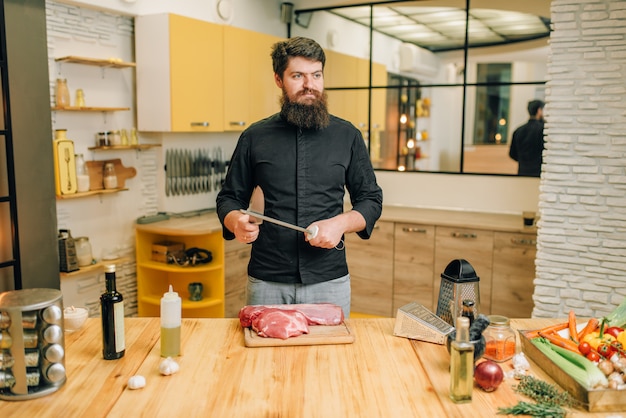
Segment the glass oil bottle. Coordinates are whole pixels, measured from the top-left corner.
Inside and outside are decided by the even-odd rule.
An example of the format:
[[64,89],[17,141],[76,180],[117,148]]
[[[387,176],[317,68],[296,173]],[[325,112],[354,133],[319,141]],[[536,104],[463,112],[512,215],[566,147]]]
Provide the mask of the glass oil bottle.
[[450,397],[454,403],[467,403],[472,401],[474,362],[474,346],[469,340],[469,318],[461,316],[457,319],[456,336],[456,340],[451,343],[450,352],[451,356],[450,377]]

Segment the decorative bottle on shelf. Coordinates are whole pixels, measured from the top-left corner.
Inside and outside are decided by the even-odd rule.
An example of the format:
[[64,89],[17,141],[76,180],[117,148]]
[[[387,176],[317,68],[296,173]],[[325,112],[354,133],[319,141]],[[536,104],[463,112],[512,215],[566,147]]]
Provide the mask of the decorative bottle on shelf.
[[182,305],[182,301],[177,292],[174,292],[172,285],[169,285],[169,291],[164,294],[160,302],[161,326],[161,357],[174,357],[180,355],[180,339],[181,327]]
[[70,96],[68,87],[66,79],[60,79],[60,78],[56,80],[56,106],[60,108],[70,107]]
[[90,180],[84,159],[83,154],[76,154],[75,157],[76,166],[77,184],[77,192],[86,192],[90,190]]
[[469,340],[469,319],[462,316],[456,320],[456,340],[451,343],[450,352],[450,397],[454,403],[467,403],[472,401],[474,361],[474,346]]
[[103,185],[105,189],[114,189],[118,187],[117,177],[114,164],[109,162],[110,163],[105,163],[103,173]]
[[101,308],[102,331],[103,349],[103,357],[107,360],[118,359],[124,356],[125,352],[124,308],[123,296],[116,290],[116,272],[115,265],[107,265],[105,268],[106,292],[102,294],[100,298]]

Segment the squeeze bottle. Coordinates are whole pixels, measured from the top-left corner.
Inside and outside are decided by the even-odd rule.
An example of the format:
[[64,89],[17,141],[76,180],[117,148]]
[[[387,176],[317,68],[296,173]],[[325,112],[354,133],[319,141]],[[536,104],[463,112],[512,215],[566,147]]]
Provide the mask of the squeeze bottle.
[[161,299],[161,357],[174,357],[180,355],[180,341],[182,302],[177,292],[173,291],[172,285],[169,285],[169,291],[165,293]]

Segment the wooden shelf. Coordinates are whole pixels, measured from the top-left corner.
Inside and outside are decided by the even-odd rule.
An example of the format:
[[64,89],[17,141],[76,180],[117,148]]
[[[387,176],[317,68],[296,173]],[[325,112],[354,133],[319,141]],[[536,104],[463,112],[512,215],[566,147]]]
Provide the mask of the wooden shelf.
[[66,56],[64,57],[56,58],[54,61],[59,62],[71,63],[103,67],[120,68],[124,68],[135,67],[137,64],[130,62],[124,62],[120,60],[112,59],[98,59],[82,57],[72,56]]
[[93,151],[126,150],[132,149],[139,150],[143,150],[161,146],[161,144],[138,144],[136,145],[127,145],[105,146],[99,146],[89,147],[88,149]]
[[79,107],[73,106],[61,107],[55,106],[51,108],[54,111],[63,111],[86,112],[106,112],[123,111],[127,111],[131,109],[128,107]]
[[99,195],[116,193],[122,191],[127,191],[129,188],[117,188],[115,189],[111,189],[91,190],[87,192],[83,192],[71,194],[61,195],[57,195],[57,200],[71,199]]
[[67,278],[84,274],[98,271],[103,270],[104,266],[111,264],[119,264],[124,263],[129,261],[131,259],[128,257],[121,257],[116,259],[106,260],[102,260],[93,264],[86,266],[81,267],[77,270],[72,272],[61,272],[60,275],[61,278]]

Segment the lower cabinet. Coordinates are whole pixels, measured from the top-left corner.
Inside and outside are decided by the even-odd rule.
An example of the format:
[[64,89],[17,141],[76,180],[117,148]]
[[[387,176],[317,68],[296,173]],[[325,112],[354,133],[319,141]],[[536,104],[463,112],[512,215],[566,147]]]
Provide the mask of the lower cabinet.
[[393,283],[393,256],[394,226],[393,222],[380,221],[375,225],[375,229],[370,239],[364,240],[352,233],[346,235],[345,249],[351,280],[351,315],[356,317],[363,314],[388,317],[392,317]]
[[[137,295],[138,316],[160,317],[160,300],[171,284],[182,299],[182,317],[224,317],[224,241],[222,237],[221,230],[213,232],[204,231],[194,225],[187,227],[183,225],[179,228],[167,226],[169,222],[176,222],[172,220],[151,224],[137,225],[136,230]],[[184,243],[187,249],[194,247],[207,250],[211,253],[212,259],[209,263],[183,266],[152,260],[152,248],[153,244],[165,241]],[[201,300],[195,301],[190,300],[189,283],[200,282],[203,288],[203,295]]]
[[534,289],[536,246],[536,235],[501,232],[495,232],[493,267],[493,278],[491,312],[511,318],[525,318],[531,316],[533,307],[532,297]]
[[435,311],[438,300],[441,281],[441,275],[449,263],[456,259],[464,259],[471,264],[479,278],[480,300],[479,313],[491,314],[492,265],[494,236],[493,231],[474,229],[443,227],[437,226],[436,233],[434,273],[433,279],[434,283],[434,303]]
[[432,310],[434,302],[433,293],[433,270],[435,247],[435,226],[430,225],[395,223],[394,245],[393,308],[393,314],[397,313],[397,309],[411,302],[417,302]]
[[246,305],[246,291],[248,278],[247,269],[251,251],[251,245],[245,244],[235,240],[225,241],[225,316],[234,318],[238,317],[239,312],[242,307]]
[[532,297],[534,289],[533,282],[535,274],[534,262],[536,253],[536,234],[530,234],[386,221],[379,221],[370,240],[362,240],[354,234],[348,234],[346,248],[352,286],[352,315],[395,316],[398,308],[410,302],[418,302],[435,313],[437,308],[442,273],[450,262],[456,259],[465,259],[471,264],[479,277],[480,301],[480,312],[486,314],[500,314],[511,318],[530,317],[533,307]]

